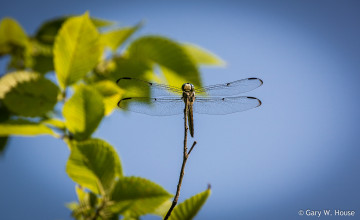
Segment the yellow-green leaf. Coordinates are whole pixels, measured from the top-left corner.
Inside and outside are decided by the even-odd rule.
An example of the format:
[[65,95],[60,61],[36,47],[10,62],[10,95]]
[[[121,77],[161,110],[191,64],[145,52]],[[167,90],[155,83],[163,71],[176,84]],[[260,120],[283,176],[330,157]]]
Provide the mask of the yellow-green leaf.
[[60,86],[63,88],[76,82],[81,79],[90,71],[95,67],[101,55],[102,51],[99,34],[96,28],[90,20],[88,13],[83,14],[85,15],[69,18],[62,26],[56,38],[54,46],[54,62],[56,73]]
[[112,112],[117,106],[118,101],[120,100],[124,91],[117,86],[115,82],[108,80],[103,80],[94,84],[95,89],[103,96],[104,105],[105,109],[105,115],[110,115]]
[[116,177],[122,177],[122,170],[119,158],[113,147],[105,141],[98,139],[92,139],[82,142],[71,142],[71,152],[66,167],[66,171],[72,180],[86,188],[97,194],[101,194],[108,190],[111,186]]
[[80,205],[76,202],[75,201],[67,203],[66,202],[65,206],[72,211],[76,210],[79,206]]
[[101,34],[101,39],[103,44],[111,49],[111,50],[116,51],[118,47],[122,45],[131,35],[141,27],[141,24],[139,24],[133,27],[127,27],[119,29],[112,30]]
[[62,130],[65,129],[65,122],[55,118],[51,118],[43,121],[40,122],[43,124],[45,124],[49,126],[57,128]]
[[115,22],[111,21],[98,18],[92,17],[91,16],[91,20],[94,25],[98,28],[106,27],[111,26],[117,23]]
[[193,84],[197,87],[202,85],[199,72],[197,67],[193,60],[181,45],[169,39],[163,37],[157,36],[145,36],[138,39],[132,42],[128,50],[129,56],[135,59],[145,60],[159,65],[169,70],[169,72],[163,72],[168,84],[180,87],[183,83],[188,82]]
[[121,177],[116,183],[113,190],[111,195],[111,199],[114,203],[113,210],[121,213],[126,216],[130,216],[135,217],[139,216],[153,212],[156,208],[167,200],[173,196],[160,186],[146,179],[138,177]]
[[36,73],[30,72],[21,71],[7,74],[0,79],[0,99],[3,99],[4,104],[10,111],[19,115],[32,117],[35,116],[40,116],[53,109],[54,106],[57,102],[57,98],[59,90],[57,86],[49,80],[45,78],[41,75]]
[[209,196],[211,192],[210,189],[208,189],[188,199],[176,206],[175,207],[169,218],[169,220],[189,220],[193,219],[206,201]]
[[172,200],[170,199],[168,200],[167,200],[160,205],[152,212],[150,213],[152,214],[164,217],[168,211],[172,204]]
[[31,60],[29,46],[29,41],[27,36],[25,32],[22,28],[17,22],[17,21],[11,18],[6,17],[1,21],[0,26],[0,57],[5,54],[10,54],[11,58],[8,64],[8,70],[22,70],[26,68],[31,66]]
[[16,45],[22,47],[26,47],[28,41],[26,33],[18,23],[17,21],[11,18],[7,17],[6,17],[1,20],[0,27],[0,55],[4,53],[9,53],[11,48],[11,45]]
[[204,65],[208,65],[225,66],[225,62],[217,56],[214,54],[196,45],[188,44],[184,44],[182,45],[185,50],[197,64]]
[[71,133],[74,134],[75,139],[79,140],[83,140],[88,139],[91,135],[96,129],[102,119],[104,115],[104,106],[103,102],[102,97],[97,91],[88,86],[80,85],[75,88],[75,92],[73,96],[64,104],[63,113],[65,120],[66,126]]
[[10,120],[3,122],[0,123],[0,136],[7,136],[14,135],[25,136],[46,135],[55,135],[53,131],[45,125],[33,122],[17,119],[19,120]]
[[[61,17],[49,20],[45,22],[40,26],[35,35],[36,40],[44,44],[52,45],[54,43],[56,35],[63,24],[66,20],[75,16],[63,16],[65,17]],[[95,18],[91,17],[90,19],[95,26],[99,28],[109,26],[114,24],[114,22],[109,21],[97,18]]]

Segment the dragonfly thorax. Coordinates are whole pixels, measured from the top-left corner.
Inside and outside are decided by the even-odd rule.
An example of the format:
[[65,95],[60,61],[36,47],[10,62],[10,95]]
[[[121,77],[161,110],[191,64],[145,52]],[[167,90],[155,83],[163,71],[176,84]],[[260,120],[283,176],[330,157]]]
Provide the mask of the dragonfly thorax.
[[194,85],[190,84],[191,83],[186,83],[182,85],[182,91],[187,92],[193,92],[194,90]]

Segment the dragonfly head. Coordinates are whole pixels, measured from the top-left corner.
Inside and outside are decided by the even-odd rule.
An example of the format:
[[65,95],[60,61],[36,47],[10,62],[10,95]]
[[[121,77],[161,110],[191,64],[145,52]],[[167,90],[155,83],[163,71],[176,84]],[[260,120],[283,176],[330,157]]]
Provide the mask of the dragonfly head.
[[194,85],[193,85],[189,83],[186,83],[182,85],[182,90],[185,92],[193,92],[194,90]]

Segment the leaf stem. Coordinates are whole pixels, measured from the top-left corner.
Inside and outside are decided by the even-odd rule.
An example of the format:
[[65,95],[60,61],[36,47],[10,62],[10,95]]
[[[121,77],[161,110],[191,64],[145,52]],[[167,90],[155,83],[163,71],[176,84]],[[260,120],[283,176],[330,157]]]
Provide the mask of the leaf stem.
[[183,160],[179,177],[178,185],[177,186],[177,190],[171,206],[166,215],[164,218],[164,220],[166,220],[170,217],[171,213],[177,204],[180,193],[181,186],[182,182],[185,172],[185,166],[188,158],[193,149],[197,143],[198,142],[194,141],[189,151],[187,149],[187,138],[188,128],[187,123],[188,105],[188,101],[189,100],[185,99],[184,118],[184,139],[183,156]]

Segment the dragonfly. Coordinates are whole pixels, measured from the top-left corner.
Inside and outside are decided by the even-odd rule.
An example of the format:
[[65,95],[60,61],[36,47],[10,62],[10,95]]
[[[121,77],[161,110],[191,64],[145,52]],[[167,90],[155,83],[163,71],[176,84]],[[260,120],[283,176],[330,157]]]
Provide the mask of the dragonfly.
[[224,115],[243,111],[258,107],[261,105],[261,101],[255,97],[247,96],[236,96],[238,95],[255,89],[259,87],[264,83],[260,78],[248,78],[226,83],[197,88],[192,83],[184,83],[181,88],[173,86],[151,82],[135,78],[128,77],[124,77],[117,80],[117,84],[124,82],[128,82],[134,85],[138,85],[142,88],[150,90],[150,97],[130,97],[122,98],[118,103],[118,107],[125,110],[155,116],[166,116],[175,115],[183,113],[188,120],[190,134],[194,138],[194,126],[193,113],[216,115]]

